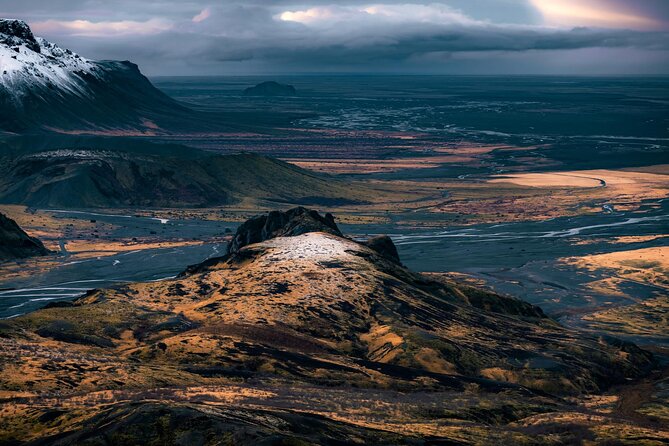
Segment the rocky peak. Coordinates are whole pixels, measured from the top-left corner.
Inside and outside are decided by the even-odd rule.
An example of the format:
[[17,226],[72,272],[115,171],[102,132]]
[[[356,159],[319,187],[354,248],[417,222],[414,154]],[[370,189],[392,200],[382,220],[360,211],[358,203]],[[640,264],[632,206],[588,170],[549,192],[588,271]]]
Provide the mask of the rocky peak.
[[[251,218],[241,225],[228,245],[227,254],[233,254],[239,252],[243,247],[278,237],[291,237],[313,232],[322,232],[344,237],[336,224],[333,216],[329,212],[322,216],[316,211],[300,207],[296,207],[285,212],[279,211],[272,211],[267,214]],[[402,264],[397,249],[390,237],[384,235],[374,237],[362,244],[371,249],[386,259],[398,264]]]
[[328,213],[322,216],[316,211],[307,209],[303,207],[296,207],[285,212],[279,211],[272,211],[265,215],[261,215],[248,220],[239,227],[228,247],[228,253],[235,253],[245,246],[277,237],[287,237],[300,235],[311,232],[324,232],[339,236],[343,236],[336,224],[333,216]]
[[40,53],[41,49],[39,44],[28,25],[23,20],[9,19],[0,19],[0,43],[9,46],[19,46],[23,45],[35,52]]

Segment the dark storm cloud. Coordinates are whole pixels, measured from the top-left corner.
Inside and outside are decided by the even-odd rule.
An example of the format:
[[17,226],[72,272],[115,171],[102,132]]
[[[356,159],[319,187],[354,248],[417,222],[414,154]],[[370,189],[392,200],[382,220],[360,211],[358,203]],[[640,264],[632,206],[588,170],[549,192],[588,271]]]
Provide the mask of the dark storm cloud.
[[[458,54],[492,53],[499,67],[510,65],[503,62],[506,54],[532,54],[527,60],[529,72],[540,63],[539,53],[550,59],[554,52],[601,48],[622,49],[646,54],[651,72],[669,72],[666,65],[669,36],[661,30],[636,30],[593,27],[548,26],[543,20],[548,12],[537,6],[542,0],[444,0],[440,2],[383,1],[279,0],[215,1],[197,0],[187,1],[165,0],[152,1],[52,0],[25,0],[0,5],[0,14],[25,18],[42,35],[92,58],[132,59],[151,74],[210,74],[251,71],[373,71],[377,70],[412,71],[437,63],[450,70],[459,62]],[[624,14],[649,15],[660,21],[669,21],[669,7],[664,0],[640,0],[633,2],[618,0],[579,0],[578,5],[610,8],[614,18]],[[567,13],[573,0],[551,0],[549,13],[559,14],[563,11],[554,9],[562,3]],[[508,57],[515,64],[522,63],[522,57]]]

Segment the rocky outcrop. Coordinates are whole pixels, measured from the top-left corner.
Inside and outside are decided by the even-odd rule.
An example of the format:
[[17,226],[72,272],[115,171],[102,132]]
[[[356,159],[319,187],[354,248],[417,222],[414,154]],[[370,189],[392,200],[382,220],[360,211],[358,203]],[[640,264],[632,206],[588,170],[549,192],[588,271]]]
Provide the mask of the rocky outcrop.
[[276,96],[294,96],[298,93],[293,86],[281,84],[273,81],[267,81],[259,84],[253,87],[250,87],[244,90],[244,96],[265,96],[269,97]]
[[24,21],[12,19],[0,19],[0,43],[10,46],[14,46],[17,47],[23,45],[37,53],[41,52],[40,46],[28,25]]
[[46,255],[50,253],[38,239],[28,236],[19,226],[15,221],[0,213],[0,262],[29,257]]
[[386,235],[380,235],[382,236],[377,236],[370,239],[364,243],[368,247],[375,251],[387,259],[399,264],[401,264],[399,254],[395,245],[390,237]]
[[[245,246],[278,237],[287,237],[296,236],[311,232],[324,232],[343,237],[333,217],[329,212],[322,216],[316,211],[301,207],[297,207],[285,212],[275,211],[249,219],[239,227],[228,247],[227,254],[235,253]],[[400,259],[398,251],[391,238],[387,235],[375,236],[362,244],[365,245],[388,260],[400,264]]]
[[[343,235],[336,224],[332,215],[327,213],[322,217],[317,211],[298,207],[285,212],[275,211],[249,219],[239,227],[228,247],[228,254],[235,253],[245,246],[278,237],[287,237],[300,235],[311,232],[323,232],[341,236]],[[387,235],[375,236],[362,244],[365,245],[388,260],[401,264],[398,251],[391,238]]]
[[286,237],[295,236],[311,232],[325,232],[342,237],[342,233],[337,226],[332,215],[328,213],[322,216],[316,211],[307,209],[303,207],[297,207],[285,212],[273,211],[266,215],[262,215],[249,219],[239,227],[228,247],[228,255],[237,252],[245,246],[278,237]]

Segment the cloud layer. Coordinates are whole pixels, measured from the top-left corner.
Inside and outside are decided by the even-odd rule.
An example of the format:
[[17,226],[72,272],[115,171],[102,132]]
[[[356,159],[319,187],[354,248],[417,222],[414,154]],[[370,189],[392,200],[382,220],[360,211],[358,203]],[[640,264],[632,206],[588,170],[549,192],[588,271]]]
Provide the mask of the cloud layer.
[[[125,0],[102,2],[95,0],[24,0],[13,5],[13,10],[0,11],[4,15],[27,19],[37,33],[93,58],[133,59],[151,74],[215,74],[269,72],[409,72],[494,74],[499,73],[584,73],[633,74],[669,73],[669,2],[657,0],[445,0],[438,2],[385,1],[381,3],[354,1],[288,1],[234,0],[221,2],[164,0],[141,2]],[[576,57],[588,53],[593,62],[590,66]]]
[[172,30],[174,26],[171,22],[163,19],[152,19],[142,22],[128,20],[116,21],[108,21],[92,22],[88,20],[76,20],[68,21],[50,20],[33,23],[32,28],[33,32],[38,34],[53,35],[66,34],[64,35],[87,37],[99,37],[112,38],[116,36],[132,35],[141,36],[158,34]]

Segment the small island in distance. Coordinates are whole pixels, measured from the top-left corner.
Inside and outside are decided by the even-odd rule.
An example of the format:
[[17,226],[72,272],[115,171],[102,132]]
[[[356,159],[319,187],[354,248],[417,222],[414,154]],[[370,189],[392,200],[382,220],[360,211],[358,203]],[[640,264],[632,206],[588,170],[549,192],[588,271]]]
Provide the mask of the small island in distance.
[[274,81],[265,81],[253,87],[246,88],[243,92],[244,96],[263,96],[268,97],[291,96],[296,96],[297,92],[294,86],[282,84]]

